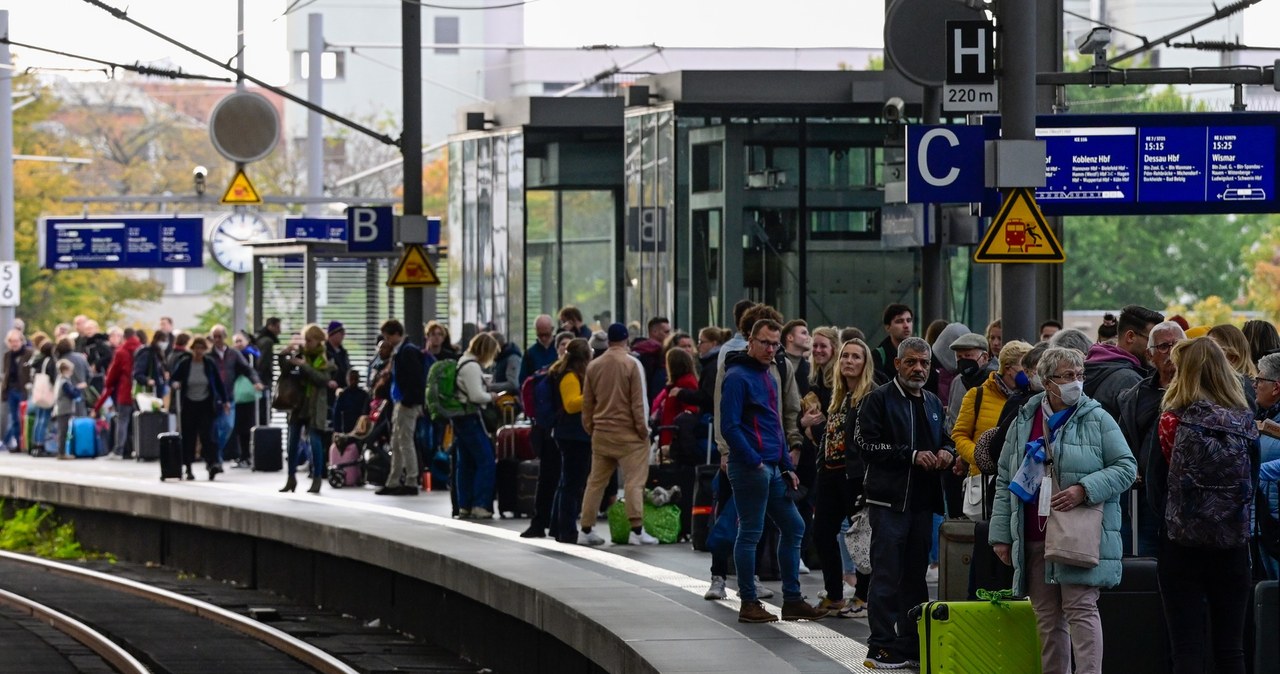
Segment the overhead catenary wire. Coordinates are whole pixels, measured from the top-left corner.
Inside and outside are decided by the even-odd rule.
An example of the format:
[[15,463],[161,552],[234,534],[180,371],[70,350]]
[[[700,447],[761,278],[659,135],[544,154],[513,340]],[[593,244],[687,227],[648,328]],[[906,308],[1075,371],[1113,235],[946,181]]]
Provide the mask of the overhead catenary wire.
[[314,111],[339,123],[391,146],[400,147],[401,143],[396,139],[365,126],[322,107],[220,61],[194,48],[129,17],[126,11],[110,6],[100,0],[83,0],[87,3],[102,9],[111,15],[215,65],[232,73],[246,81],[251,82],[309,110]]
[[499,5],[479,6],[465,6],[438,4],[423,2],[420,0],[401,0],[407,4],[412,4],[427,8],[438,9],[453,11],[477,11],[494,10],[512,8],[532,4],[538,0],[522,0]]
[[207,81],[230,82],[231,78],[195,74],[183,72],[180,68],[175,70],[144,65],[140,63],[124,64],[25,43],[14,41],[6,37],[0,36],[0,42],[16,47],[38,51],[99,64],[114,69],[125,70],[141,74],[174,79],[186,79]]

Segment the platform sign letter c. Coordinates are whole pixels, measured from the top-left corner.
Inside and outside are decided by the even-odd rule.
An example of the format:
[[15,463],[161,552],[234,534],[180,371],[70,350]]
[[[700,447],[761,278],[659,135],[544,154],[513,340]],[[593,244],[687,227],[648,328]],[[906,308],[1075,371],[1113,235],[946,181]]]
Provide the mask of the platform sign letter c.
[[944,187],[953,183],[959,176],[960,170],[953,165],[944,177],[937,177],[930,171],[928,161],[928,149],[931,142],[936,138],[940,137],[946,140],[951,147],[957,147],[960,143],[959,139],[953,131],[945,128],[936,128],[928,131],[922,137],[917,152],[917,163],[921,176],[925,182],[934,187]]

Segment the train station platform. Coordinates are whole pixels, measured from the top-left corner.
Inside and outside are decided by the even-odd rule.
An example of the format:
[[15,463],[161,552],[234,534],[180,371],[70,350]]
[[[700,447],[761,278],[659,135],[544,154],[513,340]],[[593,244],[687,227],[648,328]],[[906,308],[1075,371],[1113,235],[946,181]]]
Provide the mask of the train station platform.
[[[51,504],[75,521],[82,543],[136,561],[153,561],[190,572],[263,588],[386,624],[450,648],[476,664],[500,672],[569,671],[626,672],[861,672],[868,630],[866,618],[760,624],[738,624],[736,592],[721,602],[702,599],[709,582],[710,554],[692,550],[687,543],[641,547],[608,545],[597,549],[517,536],[528,520],[459,521],[451,518],[448,491],[425,492],[413,497],[376,497],[373,487],[335,489],[326,484],[320,494],[278,493],[284,474],[229,470],[214,481],[159,482],[159,464],[110,459],[61,461],[0,452],[0,498]],[[809,602],[816,601],[822,578],[817,571],[800,577]],[[766,605],[780,614],[781,583],[764,583],[777,593]]]

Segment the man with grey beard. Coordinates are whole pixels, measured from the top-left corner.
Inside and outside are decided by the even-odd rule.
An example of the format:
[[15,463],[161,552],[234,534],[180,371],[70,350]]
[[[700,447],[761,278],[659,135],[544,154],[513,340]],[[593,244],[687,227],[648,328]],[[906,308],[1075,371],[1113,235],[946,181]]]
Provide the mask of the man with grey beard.
[[924,389],[931,367],[931,351],[928,343],[912,336],[899,343],[894,365],[895,379],[868,394],[860,406],[853,443],[867,465],[863,488],[872,530],[870,554],[872,571],[868,600],[870,634],[865,667],[880,669],[897,669],[914,665],[920,648],[914,621],[908,617],[908,609],[928,600],[926,577],[934,514],[943,512],[943,490],[939,475],[955,462],[955,448],[943,429],[945,413],[941,400]]

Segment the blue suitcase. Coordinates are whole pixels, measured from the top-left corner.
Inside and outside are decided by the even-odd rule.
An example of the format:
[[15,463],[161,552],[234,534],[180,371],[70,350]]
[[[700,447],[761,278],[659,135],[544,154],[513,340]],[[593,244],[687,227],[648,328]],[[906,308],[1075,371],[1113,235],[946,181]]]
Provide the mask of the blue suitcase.
[[96,458],[98,454],[98,437],[95,419],[88,417],[75,417],[70,422],[65,451],[68,455],[78,458]]

